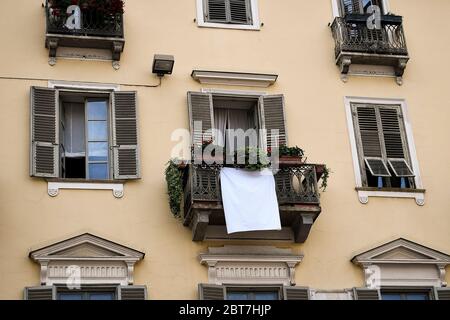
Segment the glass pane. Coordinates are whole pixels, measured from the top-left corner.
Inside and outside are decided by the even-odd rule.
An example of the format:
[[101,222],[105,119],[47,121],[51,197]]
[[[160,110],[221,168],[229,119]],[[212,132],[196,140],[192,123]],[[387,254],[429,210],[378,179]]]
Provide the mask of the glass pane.
[[88,101],[87,106],[87,116],[88,120],[107,120],[107,101]]
[[114,300],[114,294],[112,293],[90,293],[89,296],[89,300]]
[[104,180],[109,178],[108,171],[108,167],[106,163],[96,163],[92,164],[89,164],[89,178],[92,179],[102,179]]
[[83,296],[83,294],[81,293],[60,293],[59,296],[59,300],[82,300]]
[[88,124],[88,140],[91,141],[95,140],[96,141],[106,141],[108,140],[107,123],[106,121],[89,121]]
[[428,294],[424,293],[409,293],[407,294],[406,295],[406,300],[429,300],[429,298]]
[[401,294],[391,293],[383,293],[382,296],[382,300],[402,300]]
[[245,292],[228,292],[227,295],[227,299],[230,300],[250,300],[249,298],[249,294]]
[[88,161],[107,161],[108,159],[108,143],[106,142],[89,142],[88,145]]
[[256,292],[254,293],[255,297],[255,300],[278,300],[278,292]]

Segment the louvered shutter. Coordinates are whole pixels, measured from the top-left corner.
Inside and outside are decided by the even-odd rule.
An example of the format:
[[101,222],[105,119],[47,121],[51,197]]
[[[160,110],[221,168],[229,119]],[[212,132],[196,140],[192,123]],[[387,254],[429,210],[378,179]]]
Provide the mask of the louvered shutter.
[[[272,148],[278,146],[287,145],[287,134],[285,116],[284,95],[267,95],[260,97],[259,102],[260,112],[262,125],[263,129],[266,129],[266,146]],[[271,130],[279,130],[277,135],[276,132]]]
[[229,4],[230,12],[229,10],[230,21],[231,23],[240,24],[251,24],[251,15],[250,0],[229,0]]
[[225,300],[226,298],[226,291],[225,287],[220,285],[204,284],[199,284],[198,288],[199,292],[199,299],[202,300]]
[[117,296],[118,296],[118,300],[146,300],[147,298],[147,287],[145,286],[119,286]]
[[59,137],[58,116],[59,112],[58,101],[58,95],[55,89],[35,87],[31,87],[31,139],[30,166],[30,175],[36,177],[41,177],[54,178],[59,176]]
[[435,288],[434,298],[437,300],[450,300],[450,288]]
[[354,288],[353,291],[354,296],[354,300],[381,300],[381,296],[380,291],[379,289],[359,288]]
[[193,145],[201,145],[203,140],[206,141],[212,139],[212,131],[214,123],[213,112],[213,108],[212,95],[207,93],[192,92],[188,92],[188,103],[190,123],[191,137]]
[[140,177],[139,158],[137,123],[137,96],[136,92],[123,92],[114,92],[112,95],[112,113],[113,119],[112,123],[113,131],[113,141],[114,179],[137,179]]
[[38,286],[36,287],[26,287],[24,290],[24,299],[27,300],[55,300],[56,296],[56,288],[51,286]]
[[242,24],[252,24],[251,11],[251,7],[250,0],[205,0],[205,20],[209,22],[225,23]]
[[356,14],[363,13],[363,9],[360,0],[341,0],[341,10],[342,16],[345,16],[347,14]]
[[309,288],[305,287],[284,286],[283,289],[283,299],[286,300],[309,300],[310,298],[310,292]]

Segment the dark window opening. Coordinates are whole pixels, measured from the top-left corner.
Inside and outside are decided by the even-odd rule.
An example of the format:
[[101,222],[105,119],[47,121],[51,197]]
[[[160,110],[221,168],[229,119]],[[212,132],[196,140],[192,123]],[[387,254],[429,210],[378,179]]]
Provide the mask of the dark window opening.
[[270,288],[257,288],[253,289],[227,288],[227,300],[280,300],[280,294],[279,290]]
[[62,92],[60,95],[60,141],[61,167],[60,177],[65,178],[99,180],[106,180],[110,178],[110,171],[109,161],[110,157],[109,144],[110,139],[109,122],[109,100],[107,96],[96,94],[88,95],[73,93]]
[[382,300],[422,300],[420,301],[426,300],[430,300],[430,292],[428,291],[382,291],[381,294]]

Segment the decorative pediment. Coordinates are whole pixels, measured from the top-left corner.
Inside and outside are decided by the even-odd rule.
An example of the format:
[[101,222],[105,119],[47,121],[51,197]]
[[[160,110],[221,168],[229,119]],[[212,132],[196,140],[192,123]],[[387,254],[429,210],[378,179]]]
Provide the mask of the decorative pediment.
[[128,247],[99,237],[88,233],[55,243],[50,245],[33,251],[29,254],[30,258],[37,262],[41,265],[41,284],[45,285],[62,284],[75,281],[80,284],[103,284],[108,283],[126,285],[133,283],[134,264],[144,258],[144,253]]
[[443,253],[408,240],[400,238],[355,256],[352,260],[352,262],[363,267],[367,287],[394,286],[446,286],[445,277],[445,268],[450,262],[450,256]]
[[82,258],[100,260],[112,260],[135,261],[143,259],[144,253],[88,233],[80,235],[30,252],[30,257],[35,261],[45,260]]
[[366,264],[387,263],[403,263],[426,264],[450,264],[450,256],[440,252],[405,239],[401,238],[355,256],[352,260],[352,262],[362,265]]

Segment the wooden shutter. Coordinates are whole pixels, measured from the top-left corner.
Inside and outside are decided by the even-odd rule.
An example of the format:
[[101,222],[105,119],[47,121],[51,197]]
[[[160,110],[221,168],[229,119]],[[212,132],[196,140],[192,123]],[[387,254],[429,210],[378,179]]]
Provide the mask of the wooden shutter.
[[347,14],[358,14],[363,13],[363,10],[362,5],[360,0],[341,0],[341,15],[344,16]]
[[434,297],[437,300],[450,300],[450,288],[435,288]]
[[220,285],[204,284],[200,284],[198,285],[199,295],[199,299],[202,300],[226,300],[226,291],[225,287]]
[[112,112],[113,144],[114,176],[115,179],[137,179],[140,177],[139,158],[137,123],[137,96],[136,92],[114,92],[112,95]]
[[[287,145],[287,134],[285,116],[284,95],[268,95],[260,97],[259,102],[260,111],[262,126],[263,129],[267,129],[265,142],[267,147],[275,147],[278,143],[278,146]],[[278,130],[278,137],[273,137],[272,130]],[[279,142],[275,144],[274,145],[272,140]]]
[[283,299],[286,300],[309,300],[310,298],[310,292],[309,288],[305,287],[285,286],[283,288]]
[[225,23],[242,24],[252,24],[251,13],[250,0],[205,0],[205,20],[209,22]]
[[36,287],[26,287],[24,290],[24,299],[27,300],[55,300],[56,298],[56,288],[51,286],[38,286]]
[[[203,140],[208,140],[212,139],[212,131],[214,122],[213,113],[213,106],[212,95],[208,93],[188,92],[188,103],[190,123],[191,137],[193,145],[201,145]],[[194,126],[197,121],[198,126]],[[199,127],[201,122],[201,128]]]
[[231,23],[240,24],[251,24],[251,15],[250,0],[229,0],[229,7],[230,9],[229,13],[230,21]]
[[359,288],[354,288],[353,290],[354,296],[354,300],[381,300],[381,296],[380,291],[379,289]]
[[145,286],[119,286],[117,296],[118,296],[118,300],[147,300],[147,287]]
[[[403,169],[409,169],[411,165],[408,149],[407,139],[400,107],[399,106],[377,105],[353,104],[352,109],[355,132],[360,160],[360,165],[362,169],[362,176],[365,177],[365,170],[366,164],[365,160],[369,159],[374,160],[378,159],[383,162],[383,166],[387,166],[390,159],[404,159],[405,164]],[[409,176],[413,176],[412,172]],[[408,174],[403,175],[408,177]],[[380,163],[379,167],[382,167]]]
[[36,177],[41,177],[54,178],[59,176],[59,149],[58,100],[57,92],[55,89],[35,87],[31,87],[31,141],[30,164],[30,175]]

